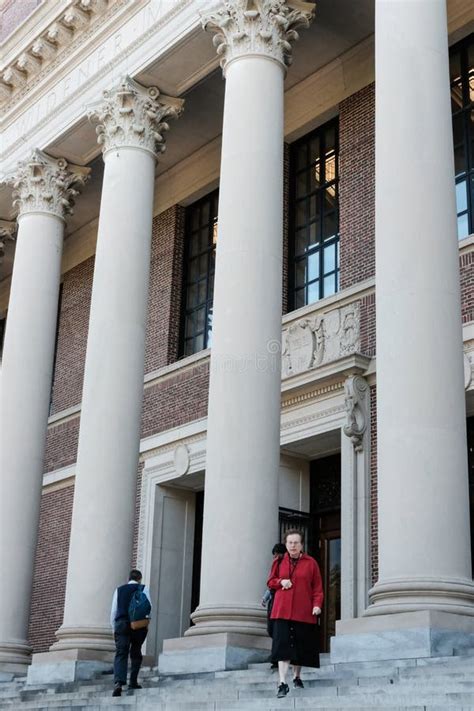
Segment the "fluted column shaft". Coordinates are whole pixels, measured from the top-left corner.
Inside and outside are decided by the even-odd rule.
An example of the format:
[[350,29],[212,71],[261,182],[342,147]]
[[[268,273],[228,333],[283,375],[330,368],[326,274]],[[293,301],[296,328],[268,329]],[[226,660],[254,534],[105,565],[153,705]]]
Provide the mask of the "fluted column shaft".
[[103,105],[92,113],[99,118],[98,134],[104,147],[105,168],[99,222],[84,382],[64,617],[54,649],[113,649],[109,618],[111,596],[115,587],[125,580],[131,563],[142,400],[146,317],[152,227],[156,150],[164,146],[163,132],[167,127],[163,119],[178,114],[182,102],[159,96],[158,89],[146,89],[126,77],[114,91],[105,92]]
[[445,0],[394,1],[376,0],[376,239],[377,319],[377,390],[379,581],[372,591],[368,615],[431,608],[474,615],[474,590],[471,577],[468,482],[458,254],[453,167],[453,149],[449,89],[449,67]]
[[[208,422],[200,604],[192,616],[196,626],[187,631],[188,635],[235,631],[250,634],[266,634],[259,599],[269,563],[269,553],[277,537],[280,428],[282,279],[283,157],[283,87],[286,59],[281,42],[297,21],[291,23],[286,3],[259,3],[259,10],[246,11],[247,2],[226,2],[224,10],[205,19],[205,24],[218,31],[215,40],[222,55],[226,81],[222,147]],[[307,13],[299,17],[300,24],[308,24],[313,7]],[[285,31],[275,20],[278,4]]]
[[0,668],[29,662],[28,626],[41,497],[45,442],[50,400],[65,215],[70,209],[70,201],[77,191],[69,186],[83,181],[89,170],[68,170],[66,161],[52,159],[37,150],[31,158],[20,165],[14,184],[19,211],[17,240],[3,352],[0,435],[0,569],[12,585],[11,591],[3,596],[0,608]]

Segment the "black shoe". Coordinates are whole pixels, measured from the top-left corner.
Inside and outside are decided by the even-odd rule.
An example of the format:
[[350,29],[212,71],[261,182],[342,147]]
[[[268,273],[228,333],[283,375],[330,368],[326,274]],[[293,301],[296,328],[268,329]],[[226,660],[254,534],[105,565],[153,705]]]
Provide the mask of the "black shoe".
[[270,668],[270,670],[274,670],[278,669],[278,662],[272,662]]
[[295,688],[304,688],[304,685],[300,677],[294,677],[293,682],[294,689]]
[[289,692],[289,688],[287,684],[283,682],[279,684],[277,692],[277,698],[284,698]]
[[120,697],[122,694],[122,685],[118,683],[116,683],[112,694],[113,697]]
[[128,687],[130,689],[141,689],[143,688],[140,684],[136,683],[130,683]]

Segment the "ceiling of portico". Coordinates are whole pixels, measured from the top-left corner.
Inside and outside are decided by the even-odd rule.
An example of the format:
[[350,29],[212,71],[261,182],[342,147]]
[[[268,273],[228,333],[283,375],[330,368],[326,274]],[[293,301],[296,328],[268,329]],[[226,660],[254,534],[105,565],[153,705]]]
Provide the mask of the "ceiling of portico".
[[[184,115],[172,126],[167,141],[167,148],[157,167],[157,173],[161,174],[220,135],[221,131],[225,84],[217,62],[210,34],[196,30],[185,42],[133,76],[145,85],[158,85],[163,93],[182,96],[186,99]],[[310,29],[302,31],[294,50],[294,61],[287,75],[285,86],[287,90],[336,58],[374,32],[374,0],[318,0],[316,18]],[[95,128],[84,118],[48,146],[39,146],[54,156],[63,156],[71,162],[91,165],[92,176],[76,206],[74,216],[68,219],[67,234],[71,234],[98,217],[102,177],[102,165],[96,141]],[[11,187],[0,186],[0,218],[11,219],[14,215],[11,204]],[[13,245],[9,245],[0,272],[0,281],[11,272]]]

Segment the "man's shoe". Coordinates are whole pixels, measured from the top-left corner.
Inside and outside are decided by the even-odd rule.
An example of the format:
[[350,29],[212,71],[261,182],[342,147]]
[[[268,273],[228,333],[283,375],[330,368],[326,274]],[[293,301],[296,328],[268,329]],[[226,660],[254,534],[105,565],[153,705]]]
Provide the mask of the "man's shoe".
[[277,692],[277,698],[284,698],[289,692],[289,688],[287,684],[283,682],[279,684]]
[[140,684],[136,683],[130,683],[128,687],[130,689],[141,689],[143,688]]
[[120,697],[122,694],[122,685],[118,683],[116,683],[112,694],[113,697]]
[[300,677],[294,677],[293,682],[294,689],[295,688],[304,688],[304,685]]

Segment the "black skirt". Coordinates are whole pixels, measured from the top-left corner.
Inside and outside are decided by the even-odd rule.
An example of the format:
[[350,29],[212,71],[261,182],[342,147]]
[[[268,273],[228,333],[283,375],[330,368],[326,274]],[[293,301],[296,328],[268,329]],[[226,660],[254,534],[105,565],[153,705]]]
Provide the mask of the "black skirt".
[[283,619],[274,619],[273,623],[272,662],[283,661],[290,661],[292,665],[317,668],[320,666],[319,651],[320,647],[319,642],[319,626],[315,624],[294,621]]

